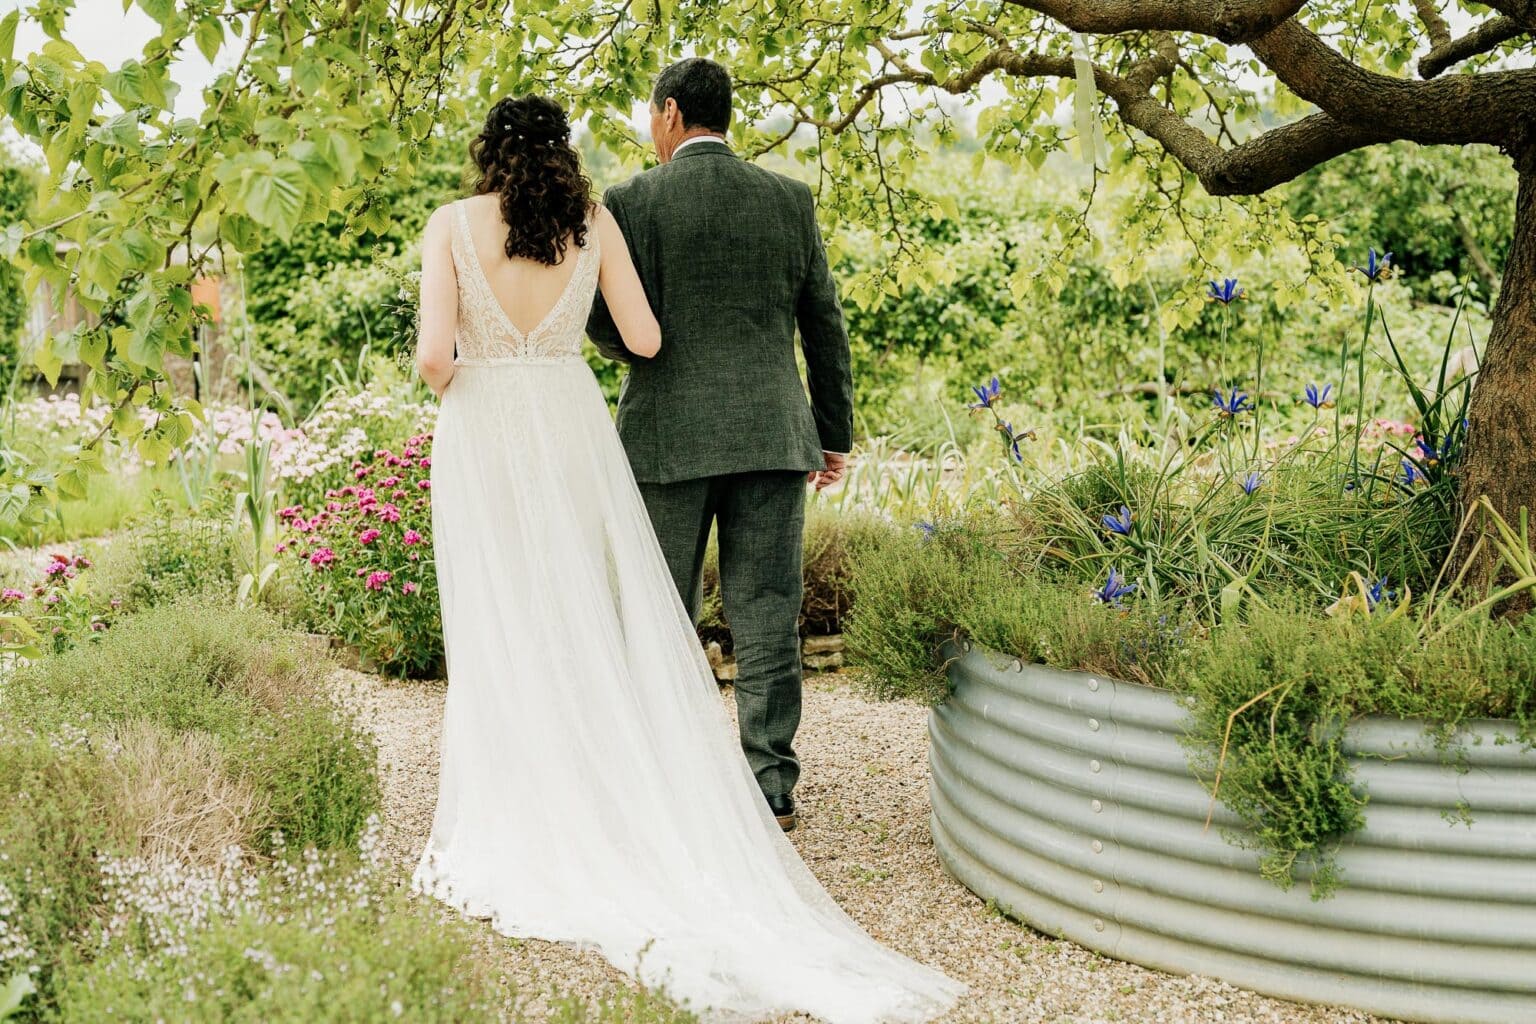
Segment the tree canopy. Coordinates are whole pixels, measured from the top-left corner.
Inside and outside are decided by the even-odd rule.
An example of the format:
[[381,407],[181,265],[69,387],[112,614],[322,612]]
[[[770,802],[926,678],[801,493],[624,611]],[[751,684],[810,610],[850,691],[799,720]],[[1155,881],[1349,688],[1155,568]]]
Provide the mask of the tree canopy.
[[[1074,141],[1091,166],[1089,189],[1104,175],[1136,176],[1145,200],[1121,222],[1119,281],[1134,276],[1136,254],[1170,232],[1200,231],[1184,212],[1198,190],[1214,196],[1258,195],[1334,157],[1385,140],[1499,146],[1531,181],[1536,70],[1504,66],[1511,54],[1529,54],[1536,3],[1339,0],[923,0],[903,5],[864,0],[525,0],[513,6],[488,0],[134,0],[162,29],[138,58],[113,69],[85,58],[64,33],[72,0],[40,0],[26,10],[50,39],[37,54],[13,53],[19,11],[0,19],[0,111],[43,149],[49,169],[34,221],[8,225],[0,249],[26,266],[29,280],[68,281],[101,322],[52,339],[38,359],[45,373],[76,359],[88,366],[87,399],[112,405],[117,432],[159,458],[190,433],[197,407],[163,387],[162,356],[189,352],[196,316],[186,285],[205,262],[249,251],[338,213],[356,230],[383,231],[392,217],[381,178],[409,178],[435,125],[475,118],[500,93],[539,90],[572,102],[600,144],[633,156],[640,152],[631,115],[662,65],[686,53],[707,53],[728,63],[739,85],[734,141],[754,155],[778,151],[804,163],[817,180],[825,216],[885,226],[899,242],[906,226],[943,208],[912,186],[914,168],[973,114],[981,151],[1026,173]],[[1266,239],[1298,242],[1325,267],[1334,242],[1271,198],[1246,202],[1241,230],[1221,237],[1230,246]],[[1533,348],[1531,300],[1504,287],[1484,381],[1532,369],[1504,353]],[[40,475],[11,455],[0,481],[0,516],[17,515],[39,492],[78,490],[90,448],[60,476]],[[186,46],[232,62],[207,88],[200,117],[175,117],[175,61]],[[945,276],[914,243],[880,276],[853,283],[854,302]],[[1507,444],[1514,420],[1474,402],[1473,425],[1507,461],[1533,452]],[[1517,230],[1505,275],[1530,272],[1529,226]],[[1021,271],[1049,286],[1070,264],[1046,259]],[[1055,240],[1064,252],[1083,242],[1083,224],[1064,220]],[[1176,322],[1195,317],[1194,284],[1168,307]]]

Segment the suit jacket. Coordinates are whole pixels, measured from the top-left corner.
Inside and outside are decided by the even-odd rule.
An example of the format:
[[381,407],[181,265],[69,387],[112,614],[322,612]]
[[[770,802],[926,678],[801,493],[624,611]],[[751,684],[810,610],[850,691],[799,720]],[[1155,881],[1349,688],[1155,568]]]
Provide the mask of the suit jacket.
[[[807,184],[745,162],[724,145],[702,141],[681,149],[672,160],[607,190],[603,200],[622,229],[650,303],[661,325],[662,349],[650,360],[628,352],[600,294],[594,303],[587,331],[602,354],[630,365],[620,393],[617,426],[638,481],[661,483],[751,471],[820,469],[823,450],[847,452],[852,446],[852,390],[848,336]],[[794,354],[798,326],[808,381],[803,384]]]

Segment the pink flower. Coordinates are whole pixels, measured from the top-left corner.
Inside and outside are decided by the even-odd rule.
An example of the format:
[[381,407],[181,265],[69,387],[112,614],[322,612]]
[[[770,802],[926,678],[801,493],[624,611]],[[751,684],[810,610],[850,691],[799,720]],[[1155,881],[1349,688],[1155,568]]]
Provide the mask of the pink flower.
[[90,624],[90,629],[93,631],[104,631],[107,627],[106,623],[100,620],[93,620]]
[[430,468],[432,463],[430,457],[424,456],[418,460],[418,465],[422,468]]
[[69,563],[64,560],[55,560],[48,565],[45,570],[46,575],[51,576],[55,576],[66,573]]
[[392,573],[386,570],[379,570],[368,574],[365,583],[366,588],[374,591],[378,591],[382,590],[384,586],[392,577]]
[[429,490],[431,487],[431,483],[430,479],[422,479],[417,482],[417,487],[422,490]]
[[354,473],[355,479],[362,479],[368,476],[370,471],[367,467],[362,467],[355,470]]
[[285,520],[290,519],[302,513],[302,506],[298,505],[294,505],[279,509],[278,514],[280,518]]
[[423,539],[421,534],[414,529],[409,528],[405,530],[402,540],[403,544],[408,545],[414,545],[420,543]]
[[385,461],[387,466],[396,467],[402,465],[402,461],[398,456],[390,455]]
[[62,599],[61,595],[57,593],[50,593],[44,598],[45,604],[52,605],[59,603]]
[[337,512],[341,510],[343,506],[339,501],[329,501],[326,505],[326,510],[329,512]]
[[25,594],[21,590],[14,588],[6,588],[0,591],[0,602],[11,603],[25,599]]
[[286,551],[290,545],[285,541],[281,541],[276,544],[275,549],[276,553],[282,553]]
[[396,487],[400,481],[399,475],[391,475],[380,480],[378,484],[380,488],[389,488]]
[[380,448],[375,451],[374,454],[375,458],[383,458],[388,456],[391,454],[388,449]]
[[408,595],[416,593],[419,588],[417,584],[413,582],[408,581],[402,584],[402,593]]
[[358,539],[359,543],[366,545],[371,543],[381,535],[381,531],[371,527],[364,530],[359,534]]
[[322,547],[313,552],[309,557],[310,564],[317,568],[324,568],[333,562],[336,557],[334,551],[328,547]]
[[354,496],[357,492],[356,486],[352,485],[347,485],[338,492],[339,496],[346,497]]
[[367,574],[368,570],[365,568],[359,568],[355,570],[355,576],[361,577]]
[[114,609],[119,608],[123,601],[119,598],[112,598],[109,603],[110,607]]
[[73,563],[77,568],[84,569],[91,567],[91,562],[83,556],[77,556],[73,561]]
[[394,504],[388,503],[384,503],[377,506],[374,511],[381,520],[391,523],[398,522],[401,517],[400,510]]

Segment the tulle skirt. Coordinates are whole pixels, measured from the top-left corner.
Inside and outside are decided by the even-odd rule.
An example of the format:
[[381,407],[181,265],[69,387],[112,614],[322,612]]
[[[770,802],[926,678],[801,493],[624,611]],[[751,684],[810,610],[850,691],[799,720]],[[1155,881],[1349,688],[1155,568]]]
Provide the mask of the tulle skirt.
[[684,1003],[710,1021],[757,1020],[800,1009],[836,1024],[926,1021],[951,1006],[965,986],[878,945],[828,897],[779,829],[755,782],[667,567],[597,382],[585,362],[577,358],[460,365],[443,396],[433,444],[432,517],[448,676],[438,798],[430,836],[411,886],[492,923],[504,935],[558,941],[597,950],[617,967]]

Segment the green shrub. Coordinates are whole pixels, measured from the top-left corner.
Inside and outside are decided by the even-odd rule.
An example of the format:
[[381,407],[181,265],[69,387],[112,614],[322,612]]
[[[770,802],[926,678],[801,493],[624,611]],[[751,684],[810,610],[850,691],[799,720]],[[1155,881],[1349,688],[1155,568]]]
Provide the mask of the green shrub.
[[27,665],[6,681],[4,707],[11,721],[45,733],[77,721],[105,727],[141,718],[175,731],[199,730],[215,737],[237,777],[250,781],[271,804],[271,825],[264,841],[270,844],[272,829],[281,830],[290,841],[328,847],[353,843],[379,800],[373,743],[361,726],[332,708],[321,691],[331,664],[298,635],[284,631],[274,616],[189,597],[126,617],[94,643]]
[[102,883],[95,859],[97,852],[130,850],[134,839],[115,828],[119,820],[108,812],[111,790],[100,759],[76,729],[50,739],[8,727],[0,738],[0,980],[20,971],[29,973],[38,987],[40,1002],[49,999],[55,967],[53,952],[71,943],[90,920],[100,899]]
[[1096,672],[1156,685],[1164,683],[1174,659],[1197,630],[1187,610],[1146,602],[1119,612],[1092,600],[1092,586],[1048,579],[1044,574],[1025,571],[995,546],[1005,524],[1001,518],[983,518],[969,522],[949,521],[869,535],[854,551],[851,568],[853,605],[845,630],[851,658],[867,670],[862,682],[878,699],[914,699],[930,705],[944,701],[950,692],[937,654],[943,640],[961,635],[1030,661]]
[[1219,763],[1222,772],[1218,795],[1244,822],[1266,853],[1263,872],[1283,885],[1290,885],[1298,867],[1306,868],[1315,894],[1326,894],[1337,882],[1331,855],[1340,838],[1362,825],[1367,800],[1351,791],[1348,761],[1338,741],[1343,724],[1363,714],[1379,714],[1425,720],[1447,739],[1458,724],[1477,716],[1508,719],[1512,734],[1530,743],[1536,735],[1536,619],[1513,622],[1474,618],[1429,642],[1421,641],[1415,618],[1326,619],[1297,601],[1252,609],[1243,623],[1219,627],[1179,665],[1172,683],[1194,696],[1194,728],[1187,738],[1195,773],[1213,785]]
[[1332,852],[1363,820],[1366,802],[1352,791],[1349,763],[1340,745],[1342,725],[1360,715],[1378,714],[1423,720],[1446,740],[1459,722],[1480,716],[1508,720],[1511,734],[1527,744],[1536,741],[1536,618],[1496,620],[1470,615],[1453,628],[1422,638],[1419,619],[1381,604],[1380,613],[1334,618],[1323,613],[1313,592],[1274,589],[1219,626],[1208,629],[1198,604],[1138,597],[1117,611],[1094,599],[1092,586],[1039,567],[1028,544],[1008,549],[1018,534],[984,518],[892,532],[857,549],[853,569],[854,604],[846,632],[850,654],[865,671],[864,684],[878,698],[940,703],[950,692],[937,649],[944,639],[960,635],[1023,660],[1162,686],[1193,697],[1193,728],[1187,738],[1191,770],[1239,817],[1264,852],[1264,874],[1284,887],[1305,876],[1319,897],[1335,887]]
[[236,589],[236,536],[230,515],[213,504],[185,512],[167,495],[157,491],[151,498],[149,511],[132,530],[113,539],[97,560],[95,588],[118,599],[124,612],[138,611],[187,595],[202,595],[210,604],[231,601]]
[[237,865],[203,872],[144,862],[114,861],[103,866],[109,878],[102,924],[87,947],[69,955],[61,969],[56,1020],[75,1022],[112,1022],[125,1020],[286,1022],[403,1020],[449,1022],[496,1019],[501,1001],[486,963],[473,959],[472,926],[432,906],[410,900],[381,867],[372,830],[364,840],[364,859],[316,854],[283,854],[267,872]]

